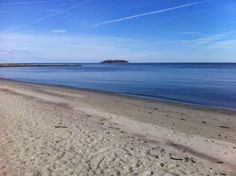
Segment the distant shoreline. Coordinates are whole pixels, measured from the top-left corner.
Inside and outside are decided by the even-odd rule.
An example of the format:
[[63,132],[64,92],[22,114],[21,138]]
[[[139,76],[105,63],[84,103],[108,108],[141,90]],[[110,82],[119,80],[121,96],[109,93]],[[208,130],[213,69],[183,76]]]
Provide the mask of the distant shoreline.
[[71,64],[65,63],[67,64],[59,64],[49,63],[51,64],[45,63],[46,64],[42,63],[8,63],[4,64],[0,64],[0,67],[46,67],[57,66],[55,67],[62,66],[81,66],[81,64],[74,64],[76,63]]

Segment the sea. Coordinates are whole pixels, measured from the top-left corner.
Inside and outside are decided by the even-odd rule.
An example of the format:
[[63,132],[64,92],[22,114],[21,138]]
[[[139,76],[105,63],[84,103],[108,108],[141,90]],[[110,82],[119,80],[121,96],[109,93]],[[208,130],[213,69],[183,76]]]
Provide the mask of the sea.
[[52,85],[60,85],[80,88],[84,88],[112,92],[134,96],[145,97],[145,98],[179,102],[184,103],[216,108],[236,110],[236,64],[230,63],[133,63],[131,64],[81,64],[81,66],[39,67],[8,67],[0,68],[0,78],[4,78],[22,81]]

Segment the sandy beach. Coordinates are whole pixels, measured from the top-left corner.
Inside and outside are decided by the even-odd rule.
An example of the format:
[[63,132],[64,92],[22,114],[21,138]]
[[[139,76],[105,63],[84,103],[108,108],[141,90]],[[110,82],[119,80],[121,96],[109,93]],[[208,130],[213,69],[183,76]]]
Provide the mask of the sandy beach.
[[38,176],[97,175],[158,175],[162,176],[203,175],[217,175],[222,176],[229,175],[236,176],[236,112],[223,110],[219,110],[175,103],[171,103],[103,92],[55,86],[40,85],[0,79],[0,175],[19,176]]

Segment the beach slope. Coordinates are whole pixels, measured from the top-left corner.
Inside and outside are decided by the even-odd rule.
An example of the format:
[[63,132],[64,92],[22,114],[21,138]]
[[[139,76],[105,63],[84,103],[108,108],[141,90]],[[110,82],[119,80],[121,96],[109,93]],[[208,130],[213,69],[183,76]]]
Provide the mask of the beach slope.
[[54,86],[39,85],[14,81],[0,79],[0,175],[58,175],[174,175],[236,175],[236,113],[232,111],[218,110],[174,103],[170,103],[95,91]]

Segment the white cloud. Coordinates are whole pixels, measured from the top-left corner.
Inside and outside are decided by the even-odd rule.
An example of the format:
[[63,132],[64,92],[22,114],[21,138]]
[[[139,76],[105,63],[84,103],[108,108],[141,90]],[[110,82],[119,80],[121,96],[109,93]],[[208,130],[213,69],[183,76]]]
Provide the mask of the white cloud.
[[[30,55],[26,57],[20,57],[20,59],[28,60],[36,58],[43,58],[52,61],[59,61],[57,62],[65,61],[72,62],[81,61],[85,62],[90,61],[113,58],[121,58],[138,59],[152,57],[158,57],[158,52],[146,51],[142,49],[143,43],[139,41],[131,39],[123,38],[110,37],[90,36],[81,36],[57,35],[44,34],[22,33],[8,33],[0,35],[0,40],[5,42],[0,42],[0,48],[7,48],[8,50],[12,50],[17,49],[30,51]],[[12,59],[10,56],[8,59]]]
[[203,48],[203,47],[207,49],[217,49],[236,48],[235,42],[236,40],[236,31],[229,31],[231,32],[227,32],[211,35],[204,37],[188,40],[182,40],[169,42],[169,44],[176,45],[181,45],[186,47],[195,48]]
[[54,29],[49,32],[56,33],[64,33],[68,32],[64,29]]
[[30,52],[26,50],[12,49],[1,49],[0,47],[0,58],[2,56],[6,57],[7,56],[14,56],[25,55],[29,55],[30,53]]
[[231,39],[233,40],[225,40],[219,41],[211,45],[211,48],[218,49],[232,49],[236,50],[236,39]]
[[195,32],[185,31],[181,31],[183,32],[178,32],[178,34],[187,35],[198,35],[199,33],[200,32]]
[[236,49],[235,51],[236,38],[229,39],[232,33],[219,34],[203,38],[200,38],[193,40],[161,42],[156,42],[141,41],[133,39],[112,37],[76,35],[61,34],[59,35],[54,34],[24,33],[9,33],[0,35],[0,47],[2,50],[0,56],[0,62],[9,62],[13,61],[18,62],[92,62],[98,62],[104,59],[126,59],[132,62],[215,62],[236,62]]

